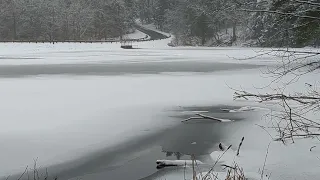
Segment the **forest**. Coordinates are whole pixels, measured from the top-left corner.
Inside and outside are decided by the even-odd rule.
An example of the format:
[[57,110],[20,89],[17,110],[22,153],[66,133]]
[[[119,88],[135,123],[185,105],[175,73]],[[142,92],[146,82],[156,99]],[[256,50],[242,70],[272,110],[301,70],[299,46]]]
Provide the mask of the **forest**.
[[320,1],[294,0],[178,0],[79,0],[75,1],[69,0],[0,0],[0,41],[55,41],[78,40],[100,40],[122,36],[133,31],[135,23],[153,24],[160,30],[174,34],[174,44],[181,45],[224,46],[240,45],[270,47],[291,47],[320,46]]

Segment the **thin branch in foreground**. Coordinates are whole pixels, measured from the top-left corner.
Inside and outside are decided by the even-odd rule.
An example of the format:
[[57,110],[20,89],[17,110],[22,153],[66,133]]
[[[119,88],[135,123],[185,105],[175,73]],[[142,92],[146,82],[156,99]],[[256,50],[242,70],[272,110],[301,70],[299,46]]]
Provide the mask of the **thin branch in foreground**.
[[[271,139],[273,139],[272,135],[266,130],[266,127],[256,124],[254,124],[261,128],[269,135]],[[274,127],[273,126],[273,128],[274,128]]]
[[27,166],[24,171],[18,179],[19,180],[21,179],[28,170],[28,166]]
[[310,148],[310,152],[313,151],[311,150],[317,146],[313,146]]
[[218,158],[215,162],[214,164],[207,173],[202,179],[206,179],[213,170],[213,169],[215,166],[224,155],[232,146],[231,144],[222,154],[222,155],[218,157]]
[[320,101],[320,97],[308,96],[302,96],[304,95],[298,96],[294,96],[277,93],[273,94],[255,94],[244,91],[237,91],[239,92],[235,92],[235,94],[234,99],[238,99],[243,98],[247,100],[250,98],[256,98],[262,101],[267,101],[280,100],[287,99],[285,100],[290,100],[298,102],[302,104],[307,104],[312,103],[315,101]]
[[271,143],[271,141],[268,145],[266,153],[264,162],[263,167],[261,174],[261,180],[263,179],[264,172],[267,159],[269,151],[269,148]]
[[239,165],[235,163],[234,168],[232,168],[232,167],[228,169],[227,173],[226,180],[246,180],[244,173],[243,168],[241,168],[238,166]]
[[280,52],[288,53],[299,54],[311,54],[320,55],[320,52],[306,51],[301,51],[289,50],[275,49],[271,51]]
[[243,136],[237,150],[237,154],[235,155],[239,156],[240,152],[240,149],[243,143],[244,139],[244,138]]
[[[320,133],[311,133],[309,134],[298,134],[292,135],[294,137],[307,137],[320,136]],[[279,141],[283,139],[289,139],[290,138],[291,139],[291,135],[288,135],[289,136],[285,136],[281,138],[276,138],[275,141]]]

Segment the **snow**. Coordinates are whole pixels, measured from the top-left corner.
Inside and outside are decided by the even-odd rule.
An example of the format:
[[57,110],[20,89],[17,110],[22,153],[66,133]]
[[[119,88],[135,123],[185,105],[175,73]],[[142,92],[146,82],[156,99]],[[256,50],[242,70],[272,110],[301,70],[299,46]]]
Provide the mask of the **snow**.
[[77,43],[55,43],[57,44],[40,43],[36,44],[32,43],[0,43],[0,65],[19,65],[42,64],[68,64],[103,63],[133,63],[156,62],[198,61],[203,61],[231,63],[236,63],[240,64],[244,63],[265,65],[263,64],[275,64],[277,59],[277,58],[265,55],[254,59],[240,60],[240,59],[256,55],[256,53],[262,53],[271,49],[262,49],[258,48],[254,49],[250,48],[224,48],[178,47],[174,48],[167,46],[167,45],[171,38],[162,40],[146,42],[141,42],[133,43],[133,46],[142,49],[125,50],[120,48],[120,43],[95,43],[91,44]]
[[232,112],[241,112],[252,111],[265,110],[266,108],[257,107],[245,106],[243,107],[242,107],[238,109],[228,110],[230,109],[224,109],[225,111]]
[[[264,165],[265,157],[266,161],[264,175],[271,175],[270,179],[317,179],[319,169],[318,167],[319,161],[316,157],[320,150],[315,150],[311,152],[309,150],[311,146],[319,146],[319,141],[316,139],[302,139],[298,140],[293,144],[289,143],[285,145],[280,142],[274,141],[264,130],[255,124],[269,127],[271,126],[269,121],[262,118],[260,120],[243,124],[241,129],[230,128],[230,131],[234,131],[234,134],[227,138],[225,141],[234,145],[233,149],[235,150],[238,146],[240,140],[239,136],[243,136],[246,137],[240,150],[240,156],[235,158],[240,167],[244,168],[245,172],[255,172],[261,174]],[[231,151],[222,159],[231,164],[235,159]],[[215,157],[222,153],[220,152],[215,152],[210,155]],[[274,136],[275,136],[272,130],[268,131]],[[269,142],[270,143],[269,150],[268,148]]]
[[[316,139],[304,139],[292,144],[285,146],[278,142],[272,142],[268,134],[255,124],[270,125],[261,118],[270,109],[277,109],[273,104],[260,104],[252,102],[233,101],[234,90],[229,88],[258,92],[269,92],[273,88],[263,89],[256,89],[269,83],[272,79],[261,76],[261,69],[250,70],[238,70],[207,73],[186,73],[182,72],[141,75],[101,76],[41,76],[18,78],[0,78],[0,92],[1,96],[0,111],[0,143],[3,148],[0,154],[0,175],[8,175],[22,170],[37,157],[40,166],[54,164],[78,158],[92,152],[128,141],[146,134],[146,129],[154,132],[181,122],[173,121],[164,113],[164,109],[180,106],[201,105],[235,104],[244,106],[238,109],[227,109],[231,113],[243,113],[247,111],[261,111],[261,116],[238,124],[230,122],[226,123],[231,134],[223,140],[223,144],[233,144],[233,150],[224,155],[220,163],[231,164],[237,162],[244,170],[246,175],[255,179],[260,179],[259,172],[263,166],[268,144],[271,142],[264,173],[271,174],[271,179],[289,180],[294,179],[316,179],[319,175],[318,157],[320,144]],[[252,59],[242,60],[234,59],[229,57],[240,58],[254,55],[262,49],[256,48],[225,48],[179,47],[174,48],[166,46],[170,39],[165,40],[135,43],[141,49],[135,50],[123,50],[118,43],[77,44],[71,43],[46,44],[8,43],[0,43],[0,65],[64,64],[118,63],[173,62],[177,61],[206,62],[243,63],[273,66],[277,64],[276,57],[263,56]],[[302,90],[307,82],[311,84],[317,81],[317,76],[311,74],[305,76],[298,82],[289,86],[284,92],[291,92]],[[243,135],[245,139],[239,157],[235,157],[234,152]],[[181,177],[181,173],[165,176],[167,180]],[[216,159],[222,152],[216,151],[211,154],[212,160]],[[215,170],[221,177],[225,177],[225,171]],[[318,146],[311,153],[309,148],[314,145]],[[281,87],[282,82],[275,83],[275,87]]]
[[[215,180],[223,180],[227,179],[228,176],[226,172],[209,172],[208,176],[206,176],[206,179]],[[271,180],[267,177],[260,178],[262,177],[257,173],[252,173],[248,172],[244,174],[246,179],[249,180]],[[199,174],[197,176],[198,179],[202,179],[208,172],[203,172],[201,176],[201,174]],[[237,178],[239,176],[236,176],[236,180]]]
[[[191,75],[185,74],[184,76],[154,75],[142,76],[144,75],[106,77],[90,76],[47,76],[0,79],[0,92],[2,96],[0,106],[1,118],[0,141],[5,148],[0,154],[0,158],[6,166],[1,165],[0,174],[8,174],[21,170],[28,164],[32,163],[34,158],[38,158],[39,165],[53,164],[77,158],[94,151],[123,142],[132,138],[136,138],[146,133],[145,129],[156,131],[173,123],[168,117],[163,114],[163,109],[177,106],[204,103],[209,104],[232,103],[232,91],[226,86],[225,82],[235,85],[239,84],[233,81],[234,77],[243,78],[249,78],[253,72],[248,72],[247,74],[237,75]],[[207,83],[214,79],[216,83]],[[197,93],[200,89],[197,87],[202,87],[201,93]],[[223,87],[217,89],[217,85]]]

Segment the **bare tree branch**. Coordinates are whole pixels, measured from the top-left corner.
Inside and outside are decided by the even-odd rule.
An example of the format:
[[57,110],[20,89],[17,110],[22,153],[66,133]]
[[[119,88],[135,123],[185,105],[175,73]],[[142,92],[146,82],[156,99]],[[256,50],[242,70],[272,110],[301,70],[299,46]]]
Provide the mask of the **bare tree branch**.
[[19,180],[21,179],[28,170],[28,166],[27,166],[24,171],[18,179]]
[[303,15],[299,15],[295,13],[288,13],[277,11],[266,10],[250,9],[238,9],[238,11],[254,12],[261,12],[273,14],[277,14],[281,15],[292,16],[296,17],[301,18],[313,19],[320,20],[320,18],[318,17]]
[[294,0],[295,2],[303,4],[307,4],[315,6],[320,7],[320,3],[313,2],[309,1],[295,0]]

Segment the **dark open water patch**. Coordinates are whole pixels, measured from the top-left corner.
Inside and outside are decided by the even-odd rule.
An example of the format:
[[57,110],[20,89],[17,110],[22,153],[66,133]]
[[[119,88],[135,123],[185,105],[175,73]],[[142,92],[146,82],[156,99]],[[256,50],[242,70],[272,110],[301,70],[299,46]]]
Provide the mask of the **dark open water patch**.
[[105,63],[81,64],[52,64],[30,65],[0,65],[0,78],[12,78],[33,76],[44,75],[89,75],[110,76],[114,75],[137,74],[158,74],[166,72],[186,72],[205,73],[209,73],[219,71],[249,69],[257,68],[262,67],[258,65],[226,63],[208,62],[200,62],[182,61],[177,62],[155,62],[133,63],[129,63],[109,64]]
[[[218,149],[218,144],[228,135],[233,132],[227,132],[230,125],[241,123],[252,116],[255,112],[230,113],[224,109],[238,109],[238,106],[230,106],[220,105],[218,106],[204,106],[182,107],[176,108],[168,111],[168,117],[177,122],[177,125],[156,133],[152,133],[143,137],[134,139],[115,147],[110,147],[88,155],[78,160],[49,167],[48,170],[52,176],[57,176],[61,180],[91,180],[112,179],[121,180],[156,179],[171,173],[184,172],[184,170],[178,167],[174,167],[159,169],[156,168],[156,160],[163,159],[167,159],[171,160],[178,159],[186,159],[190,160],[190,155],[195,155],[196,159],[200,160],[207,163],[214,163],[208,154]],[[222,123],[211,121],[199,121],[191,123],[179,123],[182,119],[200,111],[216,118],[222,118],[233,119],[233,122],[226,123]]]

